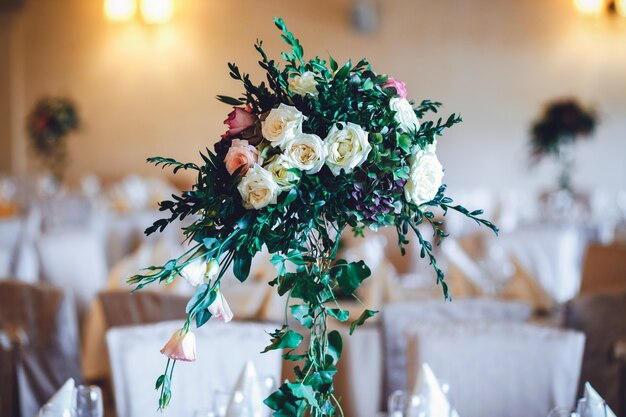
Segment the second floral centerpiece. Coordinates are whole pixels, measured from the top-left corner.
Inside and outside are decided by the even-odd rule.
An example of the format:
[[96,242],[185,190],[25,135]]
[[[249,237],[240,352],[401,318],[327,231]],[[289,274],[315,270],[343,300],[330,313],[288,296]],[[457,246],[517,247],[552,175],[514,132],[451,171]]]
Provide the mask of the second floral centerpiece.
[[[242,82],[245,90],[239,98],[217,96],[220,101],[235,106],[225,122],[229,128],[212,151],[201,152],[202,163],[182,163],[166,158],[149,158],[156,165],[195,172],[198,180],[192,189],[161,203],[161,210],[169,212],[169,216],[154,223],[146,233],[160,231],[176,220],[196,214],[197,219],[183,230],[191,247],[184,255],[129,279],[139,289],[153,282],[169,284],[180,275],[198,287],[186,308],[187,320],[162,350],[168,358],[166,369],[156,383],[161,393],[159,407],[166,407],[171,397],[170,384],[176,360],[195,361],[195,339],[192,328],[203,326],[211,317],[227,321],[233,318],[219,283],[229,269],[243,283],[248,277],[252,258],[266,246],[278,275],[270,283],[286,301],[288,310],[306,332],[300,333],[290,327],[286,317],[283,325],[271,334],[271,341],[265,350],[282,349],[284,358],[296,362],[295,380],[286,382],[264,401],[279,416],[330,416],[342,413],[334,392],[333,380],[342,349],[340,332],[327,330],[328,320],[349,321],[348,311],[342,308],[337,294],[352,296],[371,272],[363,261],[349,263],[336,257],[340,237],[345,228],[362,237],[364,228],[394,227],[397,231],[397,243],[403,254],[410,235],[421,244],[421,256],[431,263],[446,298],[449,292],[432,250],[446,236],[441,218],[450,210],[456,211],[497,232],[496,226],[480,218],[481,210],[469,211],[444,195],[443,169],[436,155],[437,137],[462,119],[454,114],[444,119],[426,120],[427,113],[436,113],[440,104],[426,100],[416,103],[410,101],[404,83],[373,71],[366,60],[340,65],[333,59],[304,59],[302,46],[279,18],[274,20],[290,50],[282,54],[285,63],[282,67],[267,56],[260,41],[255,46],[267,79],[257,85],[234,64],[229,64],[231,78]],[[367,309],[349,325],[351,333],[377,312]],[[418,226],[426,223],[432,227],[432,236],[423,236]]]

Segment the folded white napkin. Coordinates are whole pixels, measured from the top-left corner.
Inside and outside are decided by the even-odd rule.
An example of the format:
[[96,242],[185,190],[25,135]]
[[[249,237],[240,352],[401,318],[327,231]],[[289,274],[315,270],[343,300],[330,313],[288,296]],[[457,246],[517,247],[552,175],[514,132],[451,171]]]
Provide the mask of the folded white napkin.
[[75,382],[73,378],[69,378],[57,392],[48,400],[47,405],[51,405],[56,409],[63,410],[63,411],[72,409],[73,407],[74,396]]
[[267,414],[267,408],[263,403],[263,396],[261,387],[256,370],[252,362],[248,360],[244,366],[235,387],[227,409],[226,417],[265,417]]
[[437,378],[431,368],[427,363],[422,363],[422,371],[421,371],[416,384],[414,388],[413,395],[418,396],[426,402],[428,410],[428,415],[434,416],[451,417],[459,417],[457,411],[453,408],[451,406]]
[[608,405],[604,405],[605,409],[606,410],[602,410],[602,404],[604,404],[604,400],[600,394],[593,388],[589,382],[586,382],[584,388],[584,397],[587,401],[591,414],[589,417],[616,417],[616,414],[612,411]]

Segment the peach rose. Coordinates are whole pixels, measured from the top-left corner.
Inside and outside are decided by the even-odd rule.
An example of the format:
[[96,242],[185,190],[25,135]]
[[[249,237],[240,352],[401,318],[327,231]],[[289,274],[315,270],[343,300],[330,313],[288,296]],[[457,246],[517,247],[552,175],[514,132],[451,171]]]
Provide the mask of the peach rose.
[[161,349],[161,353],[171,359],[190,362],[196,360],[196,341],[195,334],[190,331],[183,333],[183,330],[176,330],[166,345]]
[[232,143],[225,156],[225,163],[227,171],[232,175],[238,168],[243,167],[243,168],[240,172],[241,175],[245,174],[249,168],[255,164],[258,160],[259,154],[258,150],[253,146],[249,144],[247,140],[232,139]]

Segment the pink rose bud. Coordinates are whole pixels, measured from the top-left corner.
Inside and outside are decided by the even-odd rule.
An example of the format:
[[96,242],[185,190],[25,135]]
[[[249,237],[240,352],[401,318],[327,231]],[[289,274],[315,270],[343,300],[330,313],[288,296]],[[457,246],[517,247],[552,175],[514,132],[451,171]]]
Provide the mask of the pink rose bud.
[[232,175],[238,168],[243,167],[243,168],[240,172],[241,175],[245,174],[249,168],[253,166],[258,160],[259,153],[255,147],[249,144],[247,140],[233,139],[230,148],[229,148],[225,157],[225,165],[228,172]]
[[213,302],[208,308],[213,317],[224,322],[228,322],[232,320],[233,314],[226,300],[223,296],[222,292],[218,289],[217,297]]
[[232,137],[237,135],[243,131],[251,127],[255,124],[258,119],[256,115],[252,111],[251,107],[248,105],[246,108],[234,107],[234,110],[229,114],[227,119],[223,122],[230,128],[222,137]]
[[190,331],[183,333],[183,330],[176,330],[166,345],[159,351],[170,359],[191,362],[196,360],[196,339],[194,333]]
[[408,92],[405,83],[396,79],[392,77],[388,77],[388,81],[381,86],[384,88],[388,88],[390,87],[395,89],[398,96],[399,96],[406,99],[408,96]]

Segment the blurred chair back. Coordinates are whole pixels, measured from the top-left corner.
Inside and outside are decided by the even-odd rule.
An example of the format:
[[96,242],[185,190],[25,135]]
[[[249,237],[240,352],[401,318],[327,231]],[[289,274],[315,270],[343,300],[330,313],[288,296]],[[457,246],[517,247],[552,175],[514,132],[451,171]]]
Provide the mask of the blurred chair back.
[[617,293],[592,294],[579,297],[566,305],[565,322],[567,327],[583,331],[587,336],[582,372],[580,390],[582,394],[582,383],[589,381],[605,398],[610,407],[620,415],[626,415],[626,356],[624,351],[626,346],[626,290]]
[[428,322],[442,323],[449,321],[476,321],[499,322],[524,322],[529,320],[532,308],[526,304],[515,302],[484,299],[458,299],[451,303],[438,300],[431,300],[409,303],[387,305],[382,313],[384,342],[385,372],[385,398],[394,391],[406,388],[406,341],[405,330],[415,323]]
[[20,233],[22,229],[22,220],[17,217],[12,217],[8,219],[0,219],[0,279],[6,279],[11,275],[13,268],[13,264],[18,244]]
[[429,363],[436,376],[450,385],[449,397],[453,407],[464,417],[498,416],[517,417],[545,417],[553,407],[574,407],[585,338],[582,333],[549,328],[522,323],[426,323],[413,325],[407,331],[408,342],[407,351],[408,365],[407,369],[408,387],[413,390],[423,363]]
[[589,245],[584,264],[583,275],[581,287],[581,294],[608,292],[619,290],[626,291],[626,245],[613,244],[608,246],[598,245]]
[[103,240],[95,233],[88,230],[67,230],[42,235],[37,244],[40,258],[42,275],[47,282],[66,289],[72,293],[76,303],[79,319],[84,314],[90,304],[95,298],[97,293],[105,287],[107,274],[106,260]]
[[0,282],[0,388],[0,415],[15,417],[33,417],[45,401],[70,377],[80,380],[80,375],[77,322],[73,303],[60,289],[26,284],[13,281]]
[[185,308],[188,301],[188,297],[153,291],[147,291],[132,293],[125,290],[101,292],[98,297],[102,305],[107,328],[143,324],[147,324],[186,318]]
[[252,360],[260,376],[271,376],[277,383],[281,374],[281,352],[275,351],[259,354],[269,342],[267,332],[274,329],[272,325],[257,323],[225,323],[211,321],[195,332],[197,340],[197,361],[192,364],[182,363],[177,364],[172,386],[172,400],[168,408],[163,412],[157,411],[159,393],[153,389],[156,378],[163,370],[167,359],[159,351],[175,331],[181,328],[182,322],[176,321],[140,326],[110,329],[106,336],[111,365],[116,403],[117,417],[142,417],[193,416],[194,410],[211,408],[213,395],[216,390],[230,391],[234,389],[238,376],[246,361]]
[[146,324],[178,319],[182,320],[186,319],[185,310],[188,298],[168,293],[145,290],[141,292],[132,293],[128,290],[119,289],[99,293],[97,300],[92,306],[87,314],[83,328],[83,346],[82,365],[85,378],[92,380],[107,380],[110,373],[110,368],[106,351],[105,332],[112,327]]

